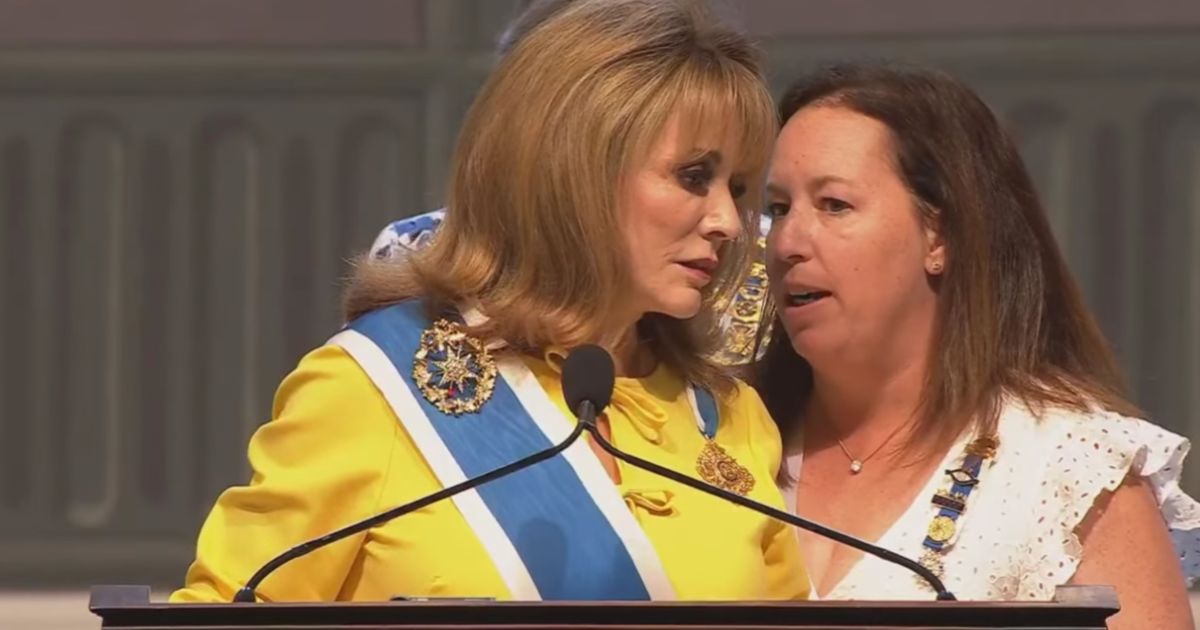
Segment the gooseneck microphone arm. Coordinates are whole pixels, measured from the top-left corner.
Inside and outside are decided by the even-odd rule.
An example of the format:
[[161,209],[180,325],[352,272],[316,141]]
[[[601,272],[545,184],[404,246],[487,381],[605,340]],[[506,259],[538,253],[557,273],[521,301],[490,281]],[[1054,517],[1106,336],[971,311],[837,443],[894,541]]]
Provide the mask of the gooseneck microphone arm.
[[[256,601],[255,591],[262,581],[278,568],[291,561],[333,543],[391,520],[498,479],[502,478],[551,458],[564,451],[577,441],[587,425],[582,419],[567,437],[558,444],[478,476],[454,485],[406,504],[402,505],[295,546],[278,555],[261,567],[235,595],[233,602],[251,603]],[[590,423],[594,427],[595,410],[590,404],[592,419]]]
[[580,424],[585,426],[593,439],[603,450],[615,458],[642,469],[667,478],[702,492],[717,496],[730,502],[862,551],[907,568],[927,582],[937,594],[937,600],[952,601],[956,599],[934,573],[920,564],[904,556],[842,532],[758,502],[619,450],[607,440],[597,428],[594,420],[589,422],[580,419]]
[[464,481],[414,501],[404,504],[293,547],[273,558],[254,573],[242,588],[237,591],[233,601],[240,603],[256,602],[256,588],[275,570],[289,562],[330,544],[451,497],[512,474],[558,455],[573,445],[588,426],[594,427],[596,417],[610,402],[615,379],[611,357],[597,346],[587,346],[581,351],[575,351],[565,362],[563,368],[563,382],[569,391],[567,398],[572,411],[579,421],[567,437],[557,444],[481,475]]
[[936,591],[938,600],[955,600],[939,578],[923,566],[901,555],[849,535],[763,504],[621,451],[609,442],[597,428],[596,417],[609,405],[614,385],[614,368],[611,357],[605,350],[596,346],[581,346],[571,352],[564,364],[562,381],[565,401],[579,419],[574,428],[560,443],[491,471],[295,546],[273,558],[259,569],[235,595],[233,602],[256,602],[256,588],[279,567],[316,550],[353,535],[552,458],[570,448],[586,430],[603,450],[619,460],[775,519],[831,539],[906,568],[923,578]]

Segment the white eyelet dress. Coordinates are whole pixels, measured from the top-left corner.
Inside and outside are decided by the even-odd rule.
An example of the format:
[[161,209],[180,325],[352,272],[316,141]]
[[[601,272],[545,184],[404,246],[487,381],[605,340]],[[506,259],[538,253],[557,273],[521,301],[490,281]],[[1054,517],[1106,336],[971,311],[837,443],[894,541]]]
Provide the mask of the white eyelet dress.
[[[1090,511],[1101,492],[1117,488],[1129,472],[1148,479],[1175,544],[1189,585],[1200,572],[1200,505],[1178,487],[1182,464],[1191,444],[1188,440],[1146,421],[1100,410],[1087,413],[1050,409],[1037,418],[1021,404],[1007,403],[998,424],[999,446],[994,458],[985,463],[942,559],[946,586],[961,600],[1051,600],[1056,586],[1068,583],[1080,562],[1081,546],[1074,531]],[[866,554],[825,599],[894,600],[932,600],[935,594],[909,571]],[[915,501],[876,543],[915,560],[921,557],[927,528],[939,509],[930,503],[933,493],[948,486],[946,470],[956,467],[969,440],[965,435],[951,448]],[[787,458],[791,479],[798,478],[802,464],[800,453]],[[795,489],[783,488],[789,507],[795,512]]]

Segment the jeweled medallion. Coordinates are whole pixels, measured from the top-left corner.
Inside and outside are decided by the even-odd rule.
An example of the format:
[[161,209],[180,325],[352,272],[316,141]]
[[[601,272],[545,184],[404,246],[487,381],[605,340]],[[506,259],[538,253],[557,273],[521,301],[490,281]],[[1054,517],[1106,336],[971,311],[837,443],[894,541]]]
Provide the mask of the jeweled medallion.
[[455,416],[479,411],[492,394],[497,374],[496,364],[482,341],[468,335],[460,326],[445,319],[440,319],[422,333],[419,350],[414,354],[412,376],[424,397],[440,411]]
[[708,439],[697,460],[696,468],[701,478],[708,483],[726,490],[743,496],[747,494],[754,488],[755,480],[750,471],[739,463],[714,441]]

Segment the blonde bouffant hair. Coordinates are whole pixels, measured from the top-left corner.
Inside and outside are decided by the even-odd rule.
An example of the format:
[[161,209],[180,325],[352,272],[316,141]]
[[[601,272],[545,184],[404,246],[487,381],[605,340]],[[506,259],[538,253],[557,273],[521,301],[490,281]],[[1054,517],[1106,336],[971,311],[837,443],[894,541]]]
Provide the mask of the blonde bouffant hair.
[[467,115],[459,137],[449,177],[446,216],[431,244],[401,260],[358,262],[344,303],[348,318],[409,298],[423,297],[434,312],[456,305],[473,304],[489,319],[471,332],[524,352],[610,341],[609,317],[626,297],[631,283],[628,252],[620,229],[616,207],[623,175],[643,158],[674,116],[694,138],[737,136],[736,172],[745,178],[749,192],[739,199],[743,237],[722,246],[719,268],[706,292],[701,314],[687,321],[649,313],[639,323],[639,337],[650,344],[657,357],[691,381],[723,391],[731,382],[707,356],[717,340],[713,305],[723,301],[741,280],[757,230],[760,184],[778,124],[763,80],[757,50],[745,36],[722,23],[701,2],[682,0],[581,0],[565,7],[520,39],[487,80]]

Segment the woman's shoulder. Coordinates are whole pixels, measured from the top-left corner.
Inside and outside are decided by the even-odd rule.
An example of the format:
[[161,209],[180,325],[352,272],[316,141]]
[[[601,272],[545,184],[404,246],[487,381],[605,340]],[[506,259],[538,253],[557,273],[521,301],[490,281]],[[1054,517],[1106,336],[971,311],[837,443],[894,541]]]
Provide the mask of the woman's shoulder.
[[1144,418],[1128,416],[1094,405],[1086,409],[1074,409],[1055,405],[1034,409],[1022,403],[1009,401],[1002,411],[997,429],[1002,448],[1010,456],[1040,457],[1054,460],[1056,470],[1073,470],[1076,463],[1094,471],[1098,465],[1123,473],[1127,471],[1144,475],[1162,472],[1178,471],[1190,447],[1189,440]]
[[775,426],[757,390],[741,379],[734,378],[731,385],[717,396],[723,415],[728,415],[730,423],[743,424],[749,427],[755,427],[761,424],[769,424],[771,428]]
[[1191,443],[1185,438],[1143,418],[1131,417],[1096,406],[1083,410],[1055,407],[1033,410],[1024,405],[1010,402],[1003,410],[997,431],[1000,442],[992,472],[999,473],[992,480],[984,479],[984,485],[1000,491],[1012,519],[1033,517],[1038,532],[1036,540],[1045,542],[1039,552],[1072,568],[1078,563],[1080,551],[1076,531],[1105,494],[1116,491],[1129,477],[1140,477],[1152,489],[1166,525],[1172,532],[1187,576],[1200,575],[1200,504],[1180,488],[1181,472]]
[[292,371],[283,379],[275,395],[271,419],[264,427],[283,424],[294,427],[303,425],[309,431],[344,434],[349,430],[359,433],[366,430],[391,430],[393,423],[387,402],[359,364],[344,348],[335,343],[328,343],[312,350],[300,359]]
[[756,390],[741,379],[734,379],[733,385],[719,397],[721,411],[720,424],[720,435],[735,435],[739,441],[744,441],[748,446],[773,474],[779,467],[782,455],[782,444],[779,431]]
[[1160,500],[1168,499],[1177,489],[1184,460],[1191,446],[1188,439],[1142,418],[1128,416],[1096,406],[1085,409],[1074,409],[1052,406],[1034,410],[1023,404],[1009,402],[1003,410],[996,430],[1000,443],[997,462],[1007,464],[1006,469],[1040,476],[1040,486],[1090,504],[1098,493],[1115,490],[1128,476],[1144,477],[1149,480]]
[[344,347],[334,342],[328,342],[311,350],[300,358],[293,370],[286,376],[280,390],[288,390],[310,385],[320,385],[321,389],[333,394],[344,389],[358,389],[365,385],[370,386],[369,379]]

